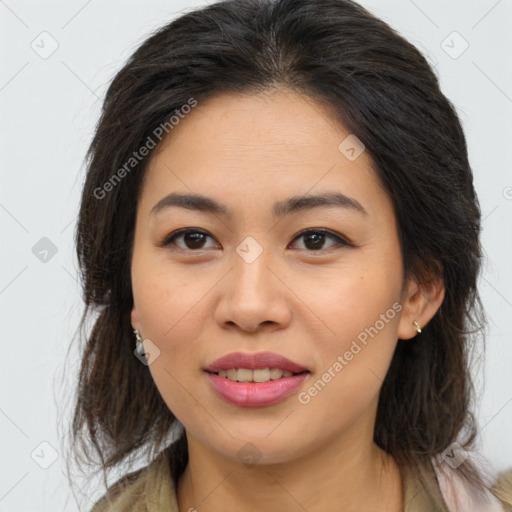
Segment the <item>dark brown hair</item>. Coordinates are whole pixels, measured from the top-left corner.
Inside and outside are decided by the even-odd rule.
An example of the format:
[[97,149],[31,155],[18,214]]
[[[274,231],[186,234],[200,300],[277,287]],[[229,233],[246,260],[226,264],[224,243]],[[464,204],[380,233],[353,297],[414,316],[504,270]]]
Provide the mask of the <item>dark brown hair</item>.
[[[429,460],[456,440],[468,449],[475,439],[476,428],[471,409],[473,391],[470,374],[470,353],[483,320],[476,284],[481,260],[480,213],[462,127],[452,104],[440,90],[437,76],[419,51],[385,23],[351,0],[224,0],[183,15],[156,31],[137,49],[109,86],[95,134],[87,155],[87,170],[76,233],[76,245],[86,306],[80,324],[82,329],[91,311],[97,313],[91,333],[86,331],[72,427],[73,436],[89,463],[98,463],[104,474],[140,450],[156,449],[164,444],[173,428],[180,425],[161,397],[147,368],[135,357],[130,312],[133,304],[130,269],[137,202],[149,157],[142,160],[100,198],[98,192],[159,127],[192,98],[199,103],[221,93],[255,93],[277,87],[287,88],[326,105],[340,123],[363,142],[375,165],[376,173],[394,203],[406,277],[414,275],[424,284],[439,277],[446,287],[445,299],[433,319],[413,342],[399,341],[381,391],[374,436],[375,442],[402,466],[411,465],[433,474]],[[179,476],[188,462],[183,430],[173,456],[175,476]],[[479,488],[484,484],[470,458],[459,467],[460,473]]]

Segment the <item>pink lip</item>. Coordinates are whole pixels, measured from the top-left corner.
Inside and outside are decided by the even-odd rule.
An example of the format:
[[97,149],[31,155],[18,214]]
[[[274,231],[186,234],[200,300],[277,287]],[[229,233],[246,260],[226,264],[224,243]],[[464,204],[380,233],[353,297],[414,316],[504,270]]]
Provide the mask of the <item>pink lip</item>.
[[[236,382],[220,376],[214,373],[207,373],[208,376],[216,392],[226,401],[234,405],[244,407],[259,407],[272,405],[281,401],[294,392],[302,383],[309,374],[307,371],[290,377],[273,380],[263,383],[254,383]],[[247,366],[235,366],[235,368],[239,367],[243,367],[247,368]]]
[[270,352],[248,353],[237,352],[228,354],[216,360],[204,369],[211,373],[215,373],[221,370],[227,370],[235,368],[259,369],[260,368],[277,368],[290,371],[293,373],[300,373],[306,371],[307,369],[281,355]]

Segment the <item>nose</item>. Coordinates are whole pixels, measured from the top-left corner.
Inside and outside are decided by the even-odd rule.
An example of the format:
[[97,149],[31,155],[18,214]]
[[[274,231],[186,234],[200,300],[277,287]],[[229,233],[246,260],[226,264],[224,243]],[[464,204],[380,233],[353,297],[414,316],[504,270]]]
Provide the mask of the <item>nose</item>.
[[222,282],[220,291],[221,295],[218,301],[215,313],[217,324],[224,328],[239,329],[249,333],[253,333],[263,329],[272,331],[284,328],[289,324],[292,316],[289,302],[291,294],[278,270],[277,265],[273,264],[268,251],[264,251],[253,261],[244,259],[236,252],[233,257],[234,261],[231,270]]

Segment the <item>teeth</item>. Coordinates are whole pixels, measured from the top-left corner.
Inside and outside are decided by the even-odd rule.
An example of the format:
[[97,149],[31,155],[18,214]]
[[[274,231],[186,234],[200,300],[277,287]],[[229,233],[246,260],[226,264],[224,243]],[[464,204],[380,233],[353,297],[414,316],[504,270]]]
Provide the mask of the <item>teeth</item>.
[[270,375],[270,371],[269,367],[264,369],[257,369],[253,370],[252,374],[252,380],[255,382],[266,382],[270,380],[271,380]]
[[237,380],[241,382],[249,382],[253,380],[253,371],[249,369],[238,369]]
[[260,383],[283,378],[291,377],[293,373],[289,371],[276,368],[267,368],[251,370],[252,369],[238,368],[240,369],[219,370],[218,375],[233,381],[246,382],[256,382]]
[[273,368],[269,370],[270,375],[270,379],[275,380],[281,378],[283,375],[283,371],[280,369],[276,368]]

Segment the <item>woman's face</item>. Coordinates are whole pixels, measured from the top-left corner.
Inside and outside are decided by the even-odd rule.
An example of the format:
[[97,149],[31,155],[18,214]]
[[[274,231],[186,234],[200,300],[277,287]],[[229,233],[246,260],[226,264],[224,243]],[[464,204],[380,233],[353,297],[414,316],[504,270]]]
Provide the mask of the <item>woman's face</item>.
[[[372,435],[379,392],[398,338],[414,336],[414,328],[401,309],[404,298],[403,273],[397,228],[391,201],[378,182],[365,148],[311,99],[290,92],[280,91],[263,95],[221,95],[197,106],[176,126],[151,158],[138,206],[131,273],[134,299],[132,322],[141,332],[150,355],[149,370],[165,402],[193,438],[229,459],[240,460],[248,449],[260,462],[285,461],[306,455],[336,439]],[[227,381],[204,370],[219,358],[235,352],[251,355],[269,352],[285,357],[308,371],[300,376],[284,377],[265,383]],[[218,204],[224,212],[188,203],[188,208],[173,203],[151,211],[168,194],[204,196],[206,206]],[[280,373],[263,371],[230,373],[233,378],[264,380]],[[297,202],[286,208],[289,198],[325,196],[339,200],[323,205],[322,200]],[[280,367],[280,361],[255,361],[254,366]]]

